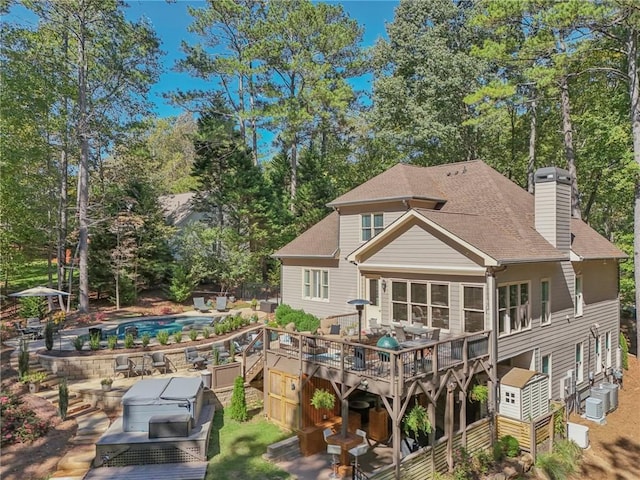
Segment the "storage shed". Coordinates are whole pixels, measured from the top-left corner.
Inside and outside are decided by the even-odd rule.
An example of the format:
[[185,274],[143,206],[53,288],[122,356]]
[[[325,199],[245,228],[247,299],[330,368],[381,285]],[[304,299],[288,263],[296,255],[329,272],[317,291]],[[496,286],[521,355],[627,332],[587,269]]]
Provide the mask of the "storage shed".
[[499,413],[507,417],[523,421],[528,421],[549,412],[549,379],[548,375],[537,372],[516,367],[509,367],[505,369],[499,368],[498,373],[500,380],[500,400]]
[[149,432],[149,418],[156,416],[168,416],[184,414],[188,414],[192,424],[197,422],[202,408],[203,394],[203,385],[200,377],[175,377],[160,379],[145,379],[134,384],[125,394],[122,399],[123,411],[123,432]]

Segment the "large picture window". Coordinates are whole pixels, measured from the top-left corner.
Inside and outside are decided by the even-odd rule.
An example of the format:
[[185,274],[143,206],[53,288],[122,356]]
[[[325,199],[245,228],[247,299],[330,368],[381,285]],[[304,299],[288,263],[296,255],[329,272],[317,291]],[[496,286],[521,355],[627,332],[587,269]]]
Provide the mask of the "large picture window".
[[383,228],[383,214],[362,214],[361,217],[361,241],[367,241],[382,232]]
[[529,328],[531,324],[530,318],[529,299],[529,283],[512,283],[514,284],[499,285],[498,291],[499,334],[506,335],[518,332]]
[[329,300],[329,274],[327,270],[305,269],[303,275],[303,297],[306,298],[316,300]]
[[485,316],[484,307],[484,286],[473,286],[463,285],[463,306],[464,331],[470,333],[484,330],[484,320]]
[[391,293],[392,313],[392,319],[397,322],[402,321],[409,321],[413,323],[419,323],[436,328],[449,329],[449,285],[425,282],[415,282],[393,281]]

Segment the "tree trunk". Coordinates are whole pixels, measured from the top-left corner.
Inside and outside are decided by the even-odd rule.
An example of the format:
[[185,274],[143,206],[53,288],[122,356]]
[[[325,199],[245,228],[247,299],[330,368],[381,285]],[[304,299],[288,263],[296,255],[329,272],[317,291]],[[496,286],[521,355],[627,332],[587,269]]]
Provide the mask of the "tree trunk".
[[88,313],[88,296],[89,290],[88,267],[88,204],[89,190],[88,186],[89,178],[89,130],[87,110],[87,62],[85,46],[86,41],[84,19],[81,18],[79,27],[78,50],[78,113],[79,117],[78,124],[78,134],[80,145],[80,155],[78,185],[79,256],[79,313]]
[[579,193],[573,141],[572,121],[571,117],[569,91],[568,90],[568,78],[564,75],[560,82],[562,119],[563,129],[563,135],[565,154],[567,165],[571,178],[571,209],[572,217],[581,218]]
[[534,194],[534,177],[536,154],[537,124],[537,103],[534,97],[530,103],[530,126],[529,151],[527,169],[527,184],[528,192]]
[[255,93],[253,80],[252,65],[250,61],[249,66],[249,98],[251,113],[251,118],[250,120],[251,124],[252,146],[252,152],[253,162],[256,167],[258,164],[258,144],[257,129],[255,111]]
[[[627,51],[630,105],[630,114],[632,127],[633,145],[633,154],[636,164],[640,167],[640,83],[638,67],[638,30],[631,26],[629,32]],[[640,305],[640,194],[640,179],[636,174],[635,187],[634,210],[634,259],[635,301],[636,307]],[[636,355],[640,350],[640,322],[636,311]]]
[[[65,94],[64,105],[64,113],[66,117],[65,122],[60,162],[60,180],[58,198],[58,223],[57,254],[57,259],[58,283],[57,288],[62,291],[64,287],[65,277],[67,239],[68,227],[67,205],[68,201],[68,161],[69,139],[69,108],[69,99]],[[68,60],[68,35],[65,31],[63,41],[64,57]]]

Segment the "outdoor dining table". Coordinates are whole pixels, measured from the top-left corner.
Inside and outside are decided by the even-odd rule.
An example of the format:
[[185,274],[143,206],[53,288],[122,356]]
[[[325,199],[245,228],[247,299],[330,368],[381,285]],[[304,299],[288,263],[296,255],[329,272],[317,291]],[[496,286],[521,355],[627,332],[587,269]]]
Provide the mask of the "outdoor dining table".
[[432,332],[433,330],[428,328],[409,325],[403,326],[403,330],[414,337],[421,337],[426,336]]

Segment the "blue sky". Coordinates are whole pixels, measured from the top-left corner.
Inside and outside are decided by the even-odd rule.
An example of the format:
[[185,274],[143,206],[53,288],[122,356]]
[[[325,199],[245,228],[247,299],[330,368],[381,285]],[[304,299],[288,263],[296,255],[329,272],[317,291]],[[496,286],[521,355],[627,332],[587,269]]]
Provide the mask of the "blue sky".
[[[164,117],[179,115],[181,110],[168,104],[161,94],[178,89],[187,90],[193,88],[207,88],[206,83],[187,74],[172,71],[176,61],[182,57],[180,46],[182,40],[192,43],[198,42],[198,37],[190,35],[187,29],[191,22],[191,17],[187,12],[187,6],[205,7],[206,1],[176,0],[169,3],[165,0],[128,0],[125,12],[128,18],[135,20],[145,17],[150,21],[162,43],[161,48],[164,53],[162,60],[164,71],[158,83],[152,87],[149,99],[155,106],[157,116]],[[362,45],[366,47],[373,45],[379,37],[386,37],[385,24],[392,21],[398,1],[394,0],[342,0],[331,1],[327,3],[341,4],[348,15],[359,23],[364,29]],[[20,6],[14,6],[6,19],[35,26],[36,18],[32,13]],[[353,81],[354,87],[360,90],[370,91],[371,76],[366,76]]]
[[[128,0],[127,16],[132,19],[138,19],[143,16],[147,17],[153,26],[162,42],[161,48],[165,53],[163,60],[165,71],[162,75],[159,83],[153,86],[149,99],[154,103],[156,113],[162,117],[177,115],[181,113],[179,109],[167,104],[161,94],[178,88],[185,90],[192,88],[206,87],[205,83],[186,74],[179,73],[172,70],[176,60],[182,57],[180,46],[181,41],[197,41],[197,37],[191,37],[187,30],[192,18],[187,12],[187,6],[205,7],[206,2],[200,1],[189,1],[179,0],[174,3],[168,3],[164,0]],[[381,0],[351,0],[331,2],[341,4],[349,16],[357,21],[364,29],[363,46],[372,46],[378,38],[385,35],[385,23],[392,21],[397,1]],[[357,88],[370,90],[370,78],[363,78],[358,83]]]

